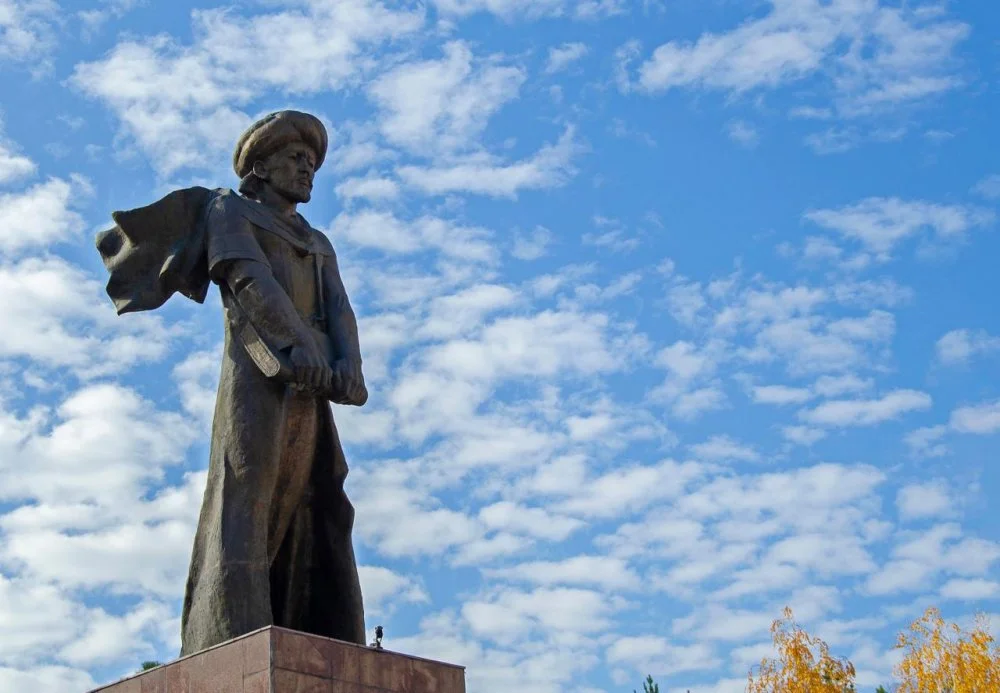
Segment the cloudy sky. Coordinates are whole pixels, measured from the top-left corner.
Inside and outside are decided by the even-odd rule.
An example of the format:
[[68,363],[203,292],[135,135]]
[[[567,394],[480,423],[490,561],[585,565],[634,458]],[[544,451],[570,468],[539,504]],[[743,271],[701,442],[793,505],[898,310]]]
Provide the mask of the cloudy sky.
[[335,410],[348,453],[369,630],[383,623],[388,647],[467,665],[470,693],[630,692],[650,672],[667,691],[742,692],[748,666],[769,651],[768,626],[784,605],[855,664],[866,687],[890,680],[895,632],[934,603],[951,619],[1000,612],[1000,534],[996,520],[1000,418],[999,206],[1000,200],[1000,12],[988,2],[845,0],[267,0],[224,5],[214,0],[0,0],[0,690],[75,693],[133,671],[143,659],[173,659],[179,645],[179,608],[202,491],[222,332],[218,296],[199,306],[178,296],[158,312],[115,317],[93,240],[116,209],[134,208],[187,185],[236,186],[228,161],[235,138],[256,116],[287,106],[315,112],[330,126],[332,148],[305,213],[336,245],[357,313],[371,398],[364,410]]

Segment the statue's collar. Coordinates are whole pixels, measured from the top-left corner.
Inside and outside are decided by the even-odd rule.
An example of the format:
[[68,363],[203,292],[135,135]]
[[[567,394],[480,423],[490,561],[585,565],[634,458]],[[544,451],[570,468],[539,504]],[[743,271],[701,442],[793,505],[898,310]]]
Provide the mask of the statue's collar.
[[231,190],[225,190],[222,195],[229,198],[237,203],[243,216],[256,225],[283,238],[297,247],[307,252],[326,255],[330,253],[324,245],[316,242],[318,232],[298,213],[297,217],[302,224],[297,224],[266,206]]

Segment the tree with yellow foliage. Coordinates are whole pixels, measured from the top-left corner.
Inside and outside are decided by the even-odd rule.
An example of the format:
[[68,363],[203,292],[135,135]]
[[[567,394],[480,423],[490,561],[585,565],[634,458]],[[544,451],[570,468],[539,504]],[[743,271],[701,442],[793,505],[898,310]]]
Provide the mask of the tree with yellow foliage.
[[1000,691],[1000,648],[988,631],[985,616],[978,616],[975,628],[967,635],[956,624],[946,624],[936,608],[928,608],[923,617],[912,623],[909,633],[900,633],[896,648],[908,650],[905,657],[896,667],[894,672],[899,684],[896,693],[978,693]]
[[855,668],[849,661],[834,658],[830,654],[828,645],[820,638],[811,636],[794,623],[792,609],[785,607],[782,618],[774,621],[771,628],[772,638],[779,655],[778,659],[763,659],[756,675],[751,669],[746,693],[853,693],[855,689]]

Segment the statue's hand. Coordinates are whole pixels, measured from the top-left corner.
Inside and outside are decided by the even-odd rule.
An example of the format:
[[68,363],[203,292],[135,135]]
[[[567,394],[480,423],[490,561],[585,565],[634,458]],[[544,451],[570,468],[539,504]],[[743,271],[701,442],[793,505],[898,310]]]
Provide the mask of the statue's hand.
[[361,406],[365,404],[368,398],[368,393],[365,385],[360,363],[350,359],[340,359],[334,363],[333,370],[332,389],[335,394],[333,401],[339,404],[348,404],[356,406]]
[[299,389],[321,392],[329,390],[333,380],[333,372],[321,350],[314,340],[310,337],[292,347],[289,356],[294,375],[294,385]]

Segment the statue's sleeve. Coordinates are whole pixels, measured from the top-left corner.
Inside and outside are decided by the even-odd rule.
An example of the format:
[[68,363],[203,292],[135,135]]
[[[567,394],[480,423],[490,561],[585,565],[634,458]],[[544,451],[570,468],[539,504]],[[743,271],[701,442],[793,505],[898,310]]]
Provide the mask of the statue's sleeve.
[[336,255],[331,246],[328,253],[323,256],[322,279],[328,326],[327,330],[339,357],[347,359],[360,366],[361,362],[361,354],[356,316],[351,305],[341,277]]
[[208,212],[206,223],[207,233],[207,264],[209,275],[216,283],[221,283],[226,265],[229,261],[241,260],[261,263],[270,271],[270,262],[258,242],[251,223],[241,214],[235,204],[224,197],[220,197],[214,200]]

